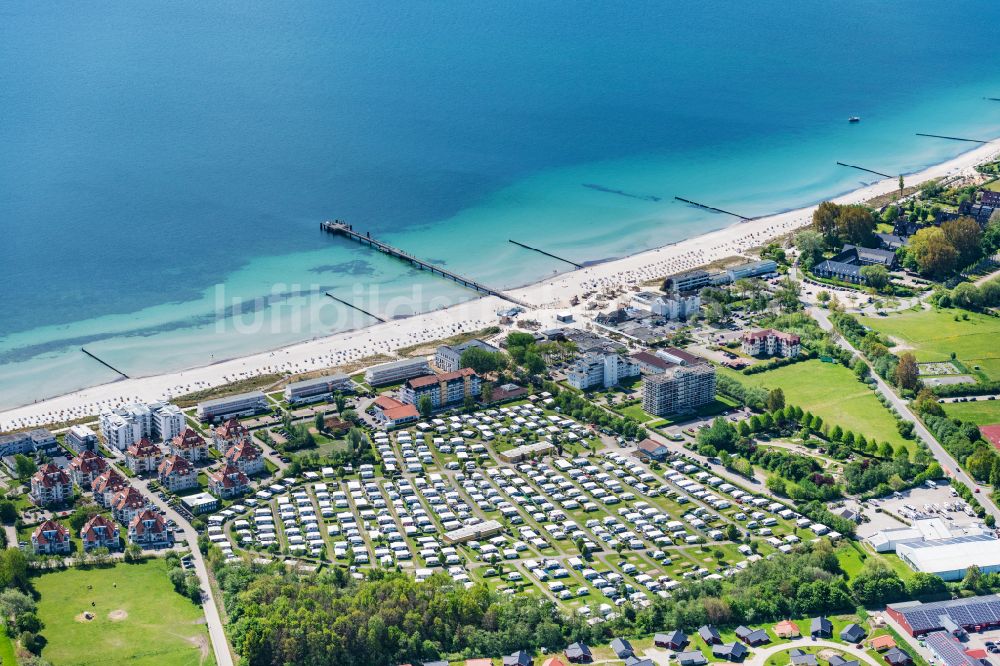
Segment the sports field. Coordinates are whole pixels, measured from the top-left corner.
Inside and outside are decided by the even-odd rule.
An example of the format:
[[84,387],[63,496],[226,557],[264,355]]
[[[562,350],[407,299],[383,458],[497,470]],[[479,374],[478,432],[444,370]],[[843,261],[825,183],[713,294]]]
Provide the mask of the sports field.
[[942,404],[947,416],[982,425],[1000,424],[1000,400],[984,401]]
[[127,664],[139,666],[197,666],[214,664],[201,608],[175,592],[168,578],[165,560],[156,558],[139,564],[118,564],[112,567],[85,569],[76,568],[43,574],[32,581],[39,595],[38,614],[45,626],[41,633],[47,641],[41,657],[56,666]]

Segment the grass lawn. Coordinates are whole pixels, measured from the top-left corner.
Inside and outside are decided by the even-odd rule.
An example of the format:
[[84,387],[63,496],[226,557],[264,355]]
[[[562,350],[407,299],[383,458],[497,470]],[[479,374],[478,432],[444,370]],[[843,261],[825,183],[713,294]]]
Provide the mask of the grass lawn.
[[[992,379],[1000,379],[1000,345],[995,344],[1000,337],[1000,318],[953,309],[937,310],[906,311],[883,317],[861,317],[860,321],[873,329],[889,336],[906,347],[912,348],[918,362],[940,361],[949,360],[952,352],[971,371],[977,366]],[[967,321],[961,318],[966,314],[970,317]],[[956,313],[960,320],[955,322]],[[896,353],[903,351],[897,347]]]
[[901,443],[911,448],[913,444],[901,438],[896,428],[896,423],[890,412],[878,401],[873,391],[857,380],[851,370],[839,364],[825,363],[819,360],[809,360],[752,375],[744,375],[725,369],[719,369],[746,384],[762,386],[768,389],[782,388],[788,405],[794,405],[821,417],[826,424],[837,425],[881,442],[887,441],[895,446]]
[[855,546],[853,543],[849,543],[837,549],[836,553],[840,566],[844,571],[848,578],[851,579],[857,575],[862,570],[864,563],[861,556],[860,548]]
[[[158,557],[139,564],[119,564],[113,567],[89,569],[71,569],[40,575],[32,581],[39,594],[38,614],[45,626],[42,633],[48,642],[42,653],[44,659],[60,666],[118,663],[127,663],[139,666],[196,666],[213,663],[202,609],[175,592],[167,576],[166,562]],[[83,619],[84,612],[93,613],[93,620]]]
[[5,631],[0,630],[0,663],[4,666],[15,665],[17,662],[14,646],[12,639],[8,637]]
[[630,417],[641,423],[645,423],[657,417],[655,417],[645,412],[642,408],[641,402],[618,410],[616,410],[624,416]]
[[978,425],[988,425],[1000,423],[1000,400],[982,401],[959,403],[949,403],[942,405],[948,417],[976,423]]

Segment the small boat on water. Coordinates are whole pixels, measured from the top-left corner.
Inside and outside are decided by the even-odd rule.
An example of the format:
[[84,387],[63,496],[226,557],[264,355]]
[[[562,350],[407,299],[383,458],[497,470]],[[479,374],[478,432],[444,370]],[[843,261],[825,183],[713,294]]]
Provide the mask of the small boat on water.
[[859,123],[860,121],[861,120],[859,116],[851,116],[849,119],[849,123]]

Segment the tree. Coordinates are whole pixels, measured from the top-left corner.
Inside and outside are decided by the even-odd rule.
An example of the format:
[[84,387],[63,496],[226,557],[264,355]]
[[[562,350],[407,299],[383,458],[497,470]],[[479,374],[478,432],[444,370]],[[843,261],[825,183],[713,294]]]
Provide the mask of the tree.
[[717,450],[725,450],[732,449],[736,440],[736,434],[732,425],[724,418],[720,416],[715,418],[710,426],[699,431],[697,438],[699,446],[710,446]]
[[800,253],[800,260],[806,268],[811,268],[821,255],[824,248],[824,242],[822,234],[814,230],[806,229],[796,234],[794,242],[796,247]]
[[26,479],[32,476],[37,471],[37,467],[32,459],[22,454],[15,454],[15,467],[16,473],[19,479]]
[[901,173],[898,178],[898,181],[899,193],[901,199],[903,197],[904,187],[904,177]]
[[858,603],[865,606],[881,606],[902,599],[906,594],[905,585],[898,575],[881,561],[870,557],[865,565],[850,583],[850,588]]
[[530,351],[525,354],[523,365],[529,374],[537,376],[542,375],[545,371],[546,367],[543,359],[537,352]]
[[912,353],[906,352],[901,354],[893,376],[894,382],[900,389],[912,390],[916,390],[919,379],[919,369],[915,357]]
[[460,366],[471,368],[480,375],[503,370],[506,366],[506,360],[501,352],[491,352],[480,347],[472,346],[463,351],[460,358]]
[[828,201],[823,201],[813,213],[812,229],[821,235],[828,246],[836,245],[838,240],[837,220],[840,210],[840,206]]
[[776,474],[775,474],[768,477],[766,484],[768,489],[775,495],[782,496],[787,496],[787,486],[785,480]]
[[837,220],[838,237],[844,242],[862,246],[869,246],[873,243],[876,221],[869,208],[859,205],[843,206]]
[[889,442],[883,442],[878,449],[878,455],[883,458],[890,458],[893,456],[894,450],[892,446]]
[[346,406],[346,398],[341,392],[337,391],[333,397],[335,406],[338,413],[342,413]]
[[7,524],[13,524],[17,519],[18,515],[16,506],[12,500],[2,500],[0,503],[0,522]]
[[767,406],[768,411],[775,412],[785,407],[785,397],[782,388],[775,388],[768,393]]
[[865,280],[866,284],[876,291],[882,291],[889,285],[890,279],[890,274],[886,267],[881,265],[869,265],[861,267],[860,274]]
[[983,304],[983,295],[980,290],[974,284],[967,282],[962,282],[955,287],[951,293],[951,299],[954,304],[962,308],[974,310],[980,308]]
[[434,407],[433,402],[430,396],[425,395],[418,398],[417,407],[418,411],[423,418],[429,418],[433,412]]
[[957,269],[959,258],[958,250],[950,243],[941,229],[937,227],[927,227],[917,231],[911,238],[908,250],[909,255],[913,257],[918,271],[922,274],[934,278],[942,278],[952,274]]
[[320,412],[316,412],[314,420],[314,425],[317,432],[323,432],[325,429],[325,423],[323,414]]
[[483,403],[489,405],[493,400],[493,389],[494,387],[492,382],[483,382],[481,386],[481,398]]
[[982,231],[976,220],[968,216],[964,216],[944,222],[940,227],[946,240],[958,252],[958,266],[965,267],[977,261],[982,255]]

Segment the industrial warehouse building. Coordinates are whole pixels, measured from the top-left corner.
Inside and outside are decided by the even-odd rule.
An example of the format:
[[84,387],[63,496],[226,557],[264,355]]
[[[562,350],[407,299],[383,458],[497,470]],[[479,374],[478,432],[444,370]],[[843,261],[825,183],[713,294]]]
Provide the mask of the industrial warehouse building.
[[949,581],[962,579],[970,566],[976,565],[985,573],[1000,571],[1000,541],[980,525],[954,525],[946,523],[939,518],[915,520],[911,527],[883,530],[866,539],[876,552],[894,552],[905,562],[916,571],[933,574]]
[[923,603],[916,601],[887,605],[886,612],[913,636],[921,636],[930,632],[945,631],[955,635],[970,631],[976,632],[992,628],[1000,627],[1000,595],[995,594],[929,603]]

